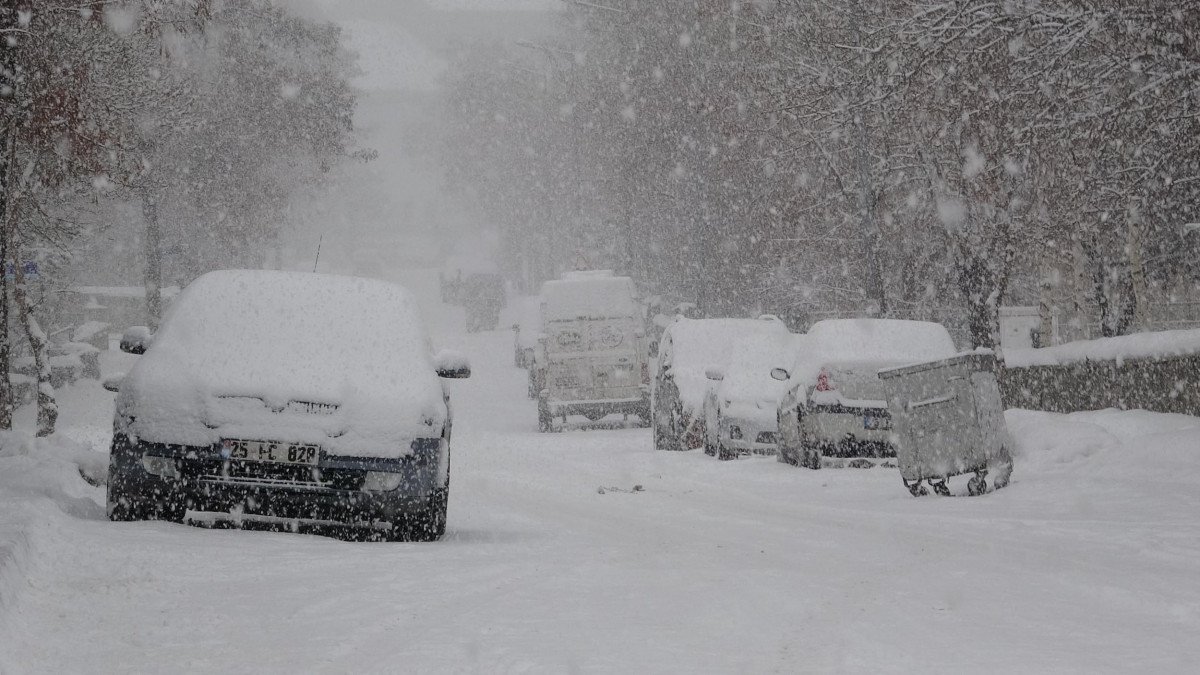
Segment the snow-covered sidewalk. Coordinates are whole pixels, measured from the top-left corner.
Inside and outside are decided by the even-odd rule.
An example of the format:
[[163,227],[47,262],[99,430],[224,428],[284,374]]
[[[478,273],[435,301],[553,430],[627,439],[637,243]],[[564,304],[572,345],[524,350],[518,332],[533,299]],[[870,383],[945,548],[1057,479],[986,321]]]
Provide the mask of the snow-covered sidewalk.
[[720,463],[699,453],[656,453],[644,429],[537,434],[534,406],[523,397],[522,373],[503,362],[510,333],[457,338],[475,358],[475,379],[453,385],[458,407],[448,536],[436,544],[347,543],[314,536],[201,529],[160,523],[109,523],[103,519],[100,490],[87,484],[75,467],[104,455],[79,449],[96,427],[63,431],[65,440],[4,442],[0,469],[0,672],[231,671],[587,672],[938,671],[1189,671],[1200,655],[1200,418],[1107,410],[1066,416],[1012,410],[1008,418],[1018,446],[1013,485],[982,498],[911,498],[892,469],[805,471],[760,458]]

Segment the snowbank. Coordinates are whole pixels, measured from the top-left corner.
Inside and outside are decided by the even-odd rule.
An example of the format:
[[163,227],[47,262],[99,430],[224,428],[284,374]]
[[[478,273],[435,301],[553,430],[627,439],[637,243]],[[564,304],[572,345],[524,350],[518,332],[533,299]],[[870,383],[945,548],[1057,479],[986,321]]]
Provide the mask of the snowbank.
[[43,549],[50,544],[45,539],[55,536],[56,526],[64,517],[104,519],[102,484],[107,472],[107,454],[92,451],[87,445],[59,436],[39,440],[18,432],[0,432],[0,634],[6,634],[5,623],[10,620],[9,611],[28,582],[32,567],[43,557]]
[[1085,361],[1122,361],[1128,359],[1152,359],[1183,356],[1200,353],[1200,329],[1189,329],[1140,333],[1131,335],[1072,342],[1052,347],[1035,349],[1009,349],[1004,351],[1004,360],[1008,367],[1021,367],[1061,365]]

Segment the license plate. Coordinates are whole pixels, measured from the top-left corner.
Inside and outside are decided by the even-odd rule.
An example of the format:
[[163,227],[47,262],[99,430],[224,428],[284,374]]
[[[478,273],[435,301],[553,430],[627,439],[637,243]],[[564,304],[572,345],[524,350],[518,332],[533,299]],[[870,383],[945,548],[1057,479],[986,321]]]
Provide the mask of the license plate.
[[276,442],[230,439],[222,441],[222,455],[229,459],[240,460],[315,465],[319,457],[319,447],[315,445],[281,443]]
[[891,419],[889,418],[872,416],[864,416],[864,430],[886,430],[891,428]]

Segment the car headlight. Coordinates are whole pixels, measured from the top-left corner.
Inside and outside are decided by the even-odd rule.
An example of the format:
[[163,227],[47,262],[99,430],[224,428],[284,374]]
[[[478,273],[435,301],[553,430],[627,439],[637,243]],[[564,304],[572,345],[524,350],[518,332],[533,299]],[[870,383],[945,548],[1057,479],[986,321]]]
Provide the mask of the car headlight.
[[179,477],[178,461],[172,458],[144,455],[142,458],[142,463],[146,472],[152,475],[164,478],[174,479]]
[[365,476],[362,486],[362,491],[391,491],[397,489],[401,484],[404,478],[404,474],[394,472],[372,471],[368,471]]

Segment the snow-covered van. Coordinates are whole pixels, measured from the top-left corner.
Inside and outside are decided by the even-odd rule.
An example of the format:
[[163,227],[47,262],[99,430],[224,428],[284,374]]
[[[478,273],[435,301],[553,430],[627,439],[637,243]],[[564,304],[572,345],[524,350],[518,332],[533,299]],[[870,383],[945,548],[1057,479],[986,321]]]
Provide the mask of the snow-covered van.
[[276,271],[219,271],[201,276],[178,296],[157,334],[147,338],[131,332],[121,348],[142,355],[118,387],[109,472],[107,510],[112,520],[164,519],[180,522],[187,516],[309,525],[350,525],[393,539],[435,539],[444,533],[449,484],[449,457],[452,420],[448,394],[438,378],[468,378],[470,365],[452,353],[433,354],[414,300],[405,289],[386,282],[349,277]]
[[562,280],[547,281],[542,287],[541,298],[542,337],[536,357],[539,429],[551,432],[570,415],[582,415],[594,421],[611,414],[636,415],[647,424],[649,419],[649,378],[647,344],[643,314],[633,280],[604,271],[568,273]]
[[951,357],[957,353],[952,339],[944,326],[933,322],[866,318],[825,320],[815,323],[808,332],[804,347],[787,373],[788,391],[779,406],[779,461],[820,469],[822,456],[868,460],[895,456],[886,391],[876,373],[881,369]]

